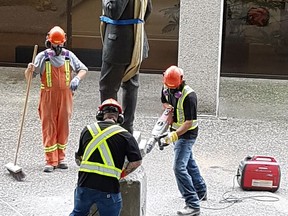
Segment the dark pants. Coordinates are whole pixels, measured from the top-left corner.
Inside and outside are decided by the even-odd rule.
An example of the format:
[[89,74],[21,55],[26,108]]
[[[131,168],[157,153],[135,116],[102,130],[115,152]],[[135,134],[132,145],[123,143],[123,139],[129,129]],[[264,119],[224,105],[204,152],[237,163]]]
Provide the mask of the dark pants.
[[121,193],[115,193],[117,194],[111,193],[103,192],[93,189],[82,187],[76,187],[75,191],[74,192],[74,208],[72,212],[69,216],[87,216],[89,213],[91,206],[95,203],[97,206],[98,211],[99,215],[104,216],[119,216],[122,206],[122,200]]
[[128,65],[121,65],[111,64],[107,62],[103,61],[102,63],[101,74],[99,84],[100,88],[101,104],[104,100],[112,98],[118,101],[117,94],[121,86],[122,90],[122,104],[124,117],[124,121],[122,126],[132,134],[133,134],[133,124],[135,116],[135,112],[137,103],[139,83],[139,74],[137,74],[128,81],[122,83],[122,79],[125,71]]

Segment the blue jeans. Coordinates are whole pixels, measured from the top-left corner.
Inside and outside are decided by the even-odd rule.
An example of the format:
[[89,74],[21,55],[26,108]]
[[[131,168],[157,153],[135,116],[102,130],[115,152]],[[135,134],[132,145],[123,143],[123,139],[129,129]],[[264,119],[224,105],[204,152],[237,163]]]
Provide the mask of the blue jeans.
[[103,192],[93,189],[82,187],[76,187],[75,191],[74,192],[74,208],[70,216],[87,216],[89,213],[91,206],[95,203],[96,203],[99,215],[102,216],[119,216],[122,206],[122,200],[121,193],[113,194],[114,193]]
[[180,139],[175,142],[174,149],[175,158],[174,161],[174,167],[173,167],[176,180],[179,190],[187,205],[193,208],[200,208],[200,203],[198,195],[202,195],[206,193],[207,187],[206,189],[206,184],[200,173],[200,172],[195,160],[193,158],[192,148],[196,140],[197,139]]

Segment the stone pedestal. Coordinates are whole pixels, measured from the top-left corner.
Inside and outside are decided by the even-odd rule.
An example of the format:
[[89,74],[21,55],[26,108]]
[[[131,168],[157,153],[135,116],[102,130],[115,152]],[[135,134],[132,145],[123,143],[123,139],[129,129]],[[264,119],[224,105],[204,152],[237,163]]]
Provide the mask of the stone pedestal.
[[[147,178],[143,166],[140,166],[132,173],[123,179],[120,180],[120,190],[122,195],[123,203],[123,207],[121,212],[121,216],[145,216],[146,212],[146,205],[147,183]],[[145,140],[141,140],[141,132],[139,131],[134,131],[133,135],[135,138],[137,140],[142,157],[146,156],[145,155]]]
[[145,173],[144,169],[141,165],[139,168],[122,180],[120,182],[120,188],[122,196],[123,202],[123,207],[121,212],[121,216],[145,216],[146,212],[146,205],[147,183],[147,177]]
[[[120,189],[122,196],[123,203],[123,207],[120,215],[123,216],[145,216],[146,214],[146,205],[147,183],[147,177],[145,173],[144,169],[141,165],[140,167],[139,167],[132,173],[125,178],[120,181]],[[87,216],[99,216],[96,204],[91,207],[90,214]]]

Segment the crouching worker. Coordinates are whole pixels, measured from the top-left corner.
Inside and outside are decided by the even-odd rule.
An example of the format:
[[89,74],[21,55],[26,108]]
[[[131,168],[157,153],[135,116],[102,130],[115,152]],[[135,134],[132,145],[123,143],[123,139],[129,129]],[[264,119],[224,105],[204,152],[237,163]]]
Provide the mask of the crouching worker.
[[[122,206],[122,197],[120,191],[120,187],[119,180],[135,170],[142,162],[141,154],[136,140],[130,133],[119,125],[123,122],[122,108],[118,102],[113,99],[107,99],[100,105],[96,116],[97,122],[85,127],[81,133],[79,144],[79,148],[75,155],[76,162],[80,167],[77,186],[74,193],[74,208],[70,216],[87,216],[91,207],[94,203],[97,205],[99,216],[119,216]],[[126,167],[122,170],[126,157],[129,162]]]

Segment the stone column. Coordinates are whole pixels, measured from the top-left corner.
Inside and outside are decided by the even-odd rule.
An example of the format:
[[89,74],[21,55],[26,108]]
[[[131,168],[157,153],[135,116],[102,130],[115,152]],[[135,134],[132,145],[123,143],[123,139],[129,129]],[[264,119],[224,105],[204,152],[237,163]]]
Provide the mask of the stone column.
[[224,0],[192,0],[181,0],[180,5],[179,39],[178,64],[184,71],[184,77],[188,84],[194,89],[198,96],[198,114],[213,115],[218,116],[219,90],[220,69],[221,55],[222,31]]

